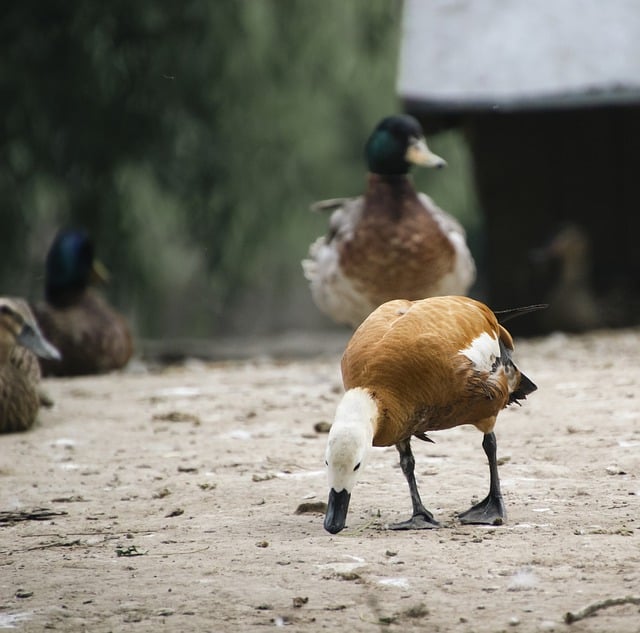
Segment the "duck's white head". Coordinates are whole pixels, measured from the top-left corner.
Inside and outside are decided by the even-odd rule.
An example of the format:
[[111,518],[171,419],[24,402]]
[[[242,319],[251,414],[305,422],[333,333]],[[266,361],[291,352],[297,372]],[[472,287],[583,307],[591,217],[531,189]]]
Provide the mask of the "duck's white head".
[[326,530],[334,534],[343,529],[345,524],[351,492],[365,464],[373,438],[373,431],[378,412],[376,402],[366,389],[356,388],[347,391],[338,405],[334,422],[330,431],[326,450],[325,459],[328,470],[329,496],[324,524]]

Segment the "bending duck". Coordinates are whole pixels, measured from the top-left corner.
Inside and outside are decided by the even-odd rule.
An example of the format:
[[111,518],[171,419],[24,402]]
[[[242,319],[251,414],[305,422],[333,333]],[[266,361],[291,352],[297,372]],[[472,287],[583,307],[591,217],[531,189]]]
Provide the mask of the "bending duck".
[[427,146],[420,124],[410,115],[385,117],[377,126],[366,143],[365,154],[369,171],[366,191],[361,197],[329,200],[316,203],[311,209],[333,212],[330,218],[328,234],[319,238],[310,246],[309,258],[302,262],[305,277],[309,280],[312,297],[318,308],[337,322],[357,327],[376,307],[387,301],[399,298],[414,300],[439,295],[466,294],[475,278],[475,263],[467,246],[465,231],[458,221],[443,211],[425,194],[416,192],[409,175],[411,164],[439,168],[447,165],[444,160],[431,152]]
[[420,529],[438,527],[438,523],[421,501],[414,474],[414,459],[410,444],[412,436],[428,441],[427,433],[466,424],[472,424],[484,434],[482,445],[489,461],[490,481],[489,493],[485,499],[458,516],[463,523],[501,524],[506,517],[497,468],[496,439],[493,430],[499,410],[533,392],[537,387],[512,362],[513,342],[509,332],[499,323],[495,314],[484,304],[466,297],[446,296],[415,301],[397,300],[383,304],[368,317],[356,331],[348,344],[341,363],[345,393],[337,408],[335,420],[330,432],[326,452],[330,492],[324,526],[331,533],[338,533],[345,525],[351,493],[366,461],[370,446],[397,446],[402,470],[408,483],[413,509],[412,517],[407,521],[389,526],[393,529]]
[[32,426],[38,412],[41,398],[38,392],[38,386],[40,379],[40,369],[35,355],[54,360],[60,358],[59,352],[43,337],[26,302],[19,299],[0,297],[0,433],[24,431]]
[[61,351],[62,361],[57,363],[46,361],[41,362],[44,375],[68,376],[101,373],[121,368],[129,361],[133,350],[132,338],[127,322],[90,286],[93,281],[107,281],[108,274],[102,265],[94,256],[94,247],[87,234],[80,230],[63,230],[58,233],[51,246],[46,259],[45,292],[45,302],[36,304],[33,309],[44,335]]

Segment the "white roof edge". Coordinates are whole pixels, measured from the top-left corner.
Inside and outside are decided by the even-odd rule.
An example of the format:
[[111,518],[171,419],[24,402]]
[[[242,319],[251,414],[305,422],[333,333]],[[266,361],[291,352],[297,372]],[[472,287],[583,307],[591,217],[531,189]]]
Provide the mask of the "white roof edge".
[[429,109],[513,109],[541,107],[565,107],[640,103],[640,6],[636,0],[538,0],[405,0],[402,42],[398,80],[398,93],[401,98]]

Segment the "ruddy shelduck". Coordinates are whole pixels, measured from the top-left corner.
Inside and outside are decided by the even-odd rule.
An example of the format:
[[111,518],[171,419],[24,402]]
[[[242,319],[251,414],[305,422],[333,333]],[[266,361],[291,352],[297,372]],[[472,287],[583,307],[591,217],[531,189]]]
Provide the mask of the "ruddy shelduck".
[[[482,445],[489,462],[490,485],[487,497],[459,516],[461,522],[472,524],[501,524],[506,517],[498,473],[494,427],[498,413],[509,404],[524,398],[537,387],[517,368],[512,359],[513,345],[512,337],[486,305],[463,296],[444,296],[415,301],[394,300],[381,305],[355,331],[343,355],[341,366],[345,392],[338,406],[326,449],[326,463],[330,490],[324,528],[334,534],[344,528],[352,490],[364,466],[371,446],[397,446],[401,467],[408,483],[413,507],[412,517],[407,521],[389,526],[393,529],[420,529],[438,527],[438,522],[422,503],[414,474],[415,463],[410,444],[412,436],[429,441],[428,433],[467,424],[473,425],[485,434]],[[530,311],[534,306],[512,312]]]
[[322,201],[311,206],[313,210],[332,212],[327,235],[320,237],[310,246],[308,258],[302,262],[305,276],[309,280],[312,297],[319,309],[335,321],[356,327],[377,307],[387,301],[399,298],[415,300],[437,295],[466,294],[475,278],[475,263],[467,245],[465,231],[458,221],[438,207],[429,197],[416,191],[409,175],[411,165],[439,168],[447,163],[428,148],[422,128],[416,119],[407,114],[385,117],[374,129],[365,146],[365,154],[369,172],[365,195]]

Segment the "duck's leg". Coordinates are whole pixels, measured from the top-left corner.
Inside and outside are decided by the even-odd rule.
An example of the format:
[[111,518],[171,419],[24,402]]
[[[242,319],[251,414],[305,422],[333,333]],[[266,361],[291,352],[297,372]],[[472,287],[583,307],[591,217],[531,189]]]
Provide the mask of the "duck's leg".
[[410,438],[397,443],[396,447],[400,455],[400,464],[409,486],[413,509],[413,514],[410,520],[399,523],[390,525],[389,528],[394,530],[427,529],[435,528],[439,527],[439,523],[435,520],[433,516],[423,505],[418,491],[414,474],[415,466],[415,460],[410,445]]
[[495,434],[491,432],[484,435],[483,441],[482,445],[489,462],[490,478],[490,488],[489,493],[485,499],[459,515],[461,522],[467,524],[480,524],[501,525],[506,518],[506,513],[500,487],[497,462],[497,444]]

